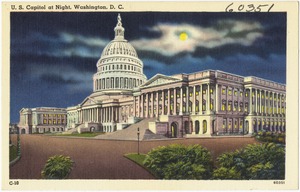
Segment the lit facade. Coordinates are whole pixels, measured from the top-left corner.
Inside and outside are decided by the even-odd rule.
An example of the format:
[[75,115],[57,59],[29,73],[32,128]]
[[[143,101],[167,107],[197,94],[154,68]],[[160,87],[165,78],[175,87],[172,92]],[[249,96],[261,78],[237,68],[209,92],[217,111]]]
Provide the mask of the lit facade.
[[68,127],[80,132],[93,131],[114,132],[145,118],[154,118],[153,122],[149,122],[149,129],[154,133],[170,137],[209,137],[213,135],[246,135],[260,130],[279,131],[285,131],[285,85],[254,77],[244,77],[216,70],[210,70],[187,74],[181,74],[169,76],[158,74],[147,81],[143,71],[143,63],[138,57],[134,48],[124,38],[124,29],[122,25],[120,16],[118,16],[118,22],[115,28],[115,39],[105,47],[97,64],[97,72],[93,77],[93,93],[89,96],[79,105],[67,108],[68,114]]
[[62,108],[41,107],[39,108],[24,108],[20,110],[20,121],[18,125],[21,134],[42,133],[64,132],[67,124],[67,114],[66,109]]
[[228,135],[245,135],[262,130],[267,130],[275,132],[285,132],[286,96],[286,86],[278,83],[252,76],[244,77],[216,70],[209,70],[186,74],[180,74],[169,76],[158,74],[148,80],[143,72],[143,62],[139,59],[136,51],[130,43],[124,37],[125,30],[122,26],[121,18],[119,15],[115,29],[115,37],[104,49],[96,65],[97,70],[93,77],[93,93],[87,97],[79,104],[66,109],[50,108],[21,109],[20,114],[20,130],[27,133],[40,132],[52,132],[65,131],[64,127],[71,132],[87,132],[91,131],[110,132],[118,131],[145,118],[154,119],[148,123],[149,130],[156,134],[163,135],[167,137],[206,137]]

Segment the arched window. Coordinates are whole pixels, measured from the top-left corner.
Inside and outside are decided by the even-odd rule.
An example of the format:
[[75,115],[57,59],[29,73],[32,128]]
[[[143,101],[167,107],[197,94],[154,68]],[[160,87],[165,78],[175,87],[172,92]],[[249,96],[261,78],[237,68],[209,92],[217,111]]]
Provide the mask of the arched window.
[[196,121],[195,122],[195,134],[199,134],[200,128],[200,124],[198,120]]
[[203,133],[204,135],[207,131],[207,121],[205,120],[203,120]]

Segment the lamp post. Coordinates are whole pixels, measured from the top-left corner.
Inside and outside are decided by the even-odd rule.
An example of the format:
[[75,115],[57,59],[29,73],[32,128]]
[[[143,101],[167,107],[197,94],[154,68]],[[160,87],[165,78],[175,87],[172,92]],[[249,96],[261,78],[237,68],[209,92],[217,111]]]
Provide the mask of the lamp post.
[[140,132],[139,128],[137,128],[137,132],[138,142],[138,155],[140,155],[139,150],[139,138]]

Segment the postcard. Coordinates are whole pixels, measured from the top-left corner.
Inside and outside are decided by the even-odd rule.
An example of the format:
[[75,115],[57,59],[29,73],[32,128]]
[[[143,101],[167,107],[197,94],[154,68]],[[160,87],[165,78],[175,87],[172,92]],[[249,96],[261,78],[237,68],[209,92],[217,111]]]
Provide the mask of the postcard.
[[178,1],[170,2],[40,2],[2,2],[2,9],[2,153],[2,190],[206,190],[286,190],[299,188],[298,91],[298,2],[182,2]]

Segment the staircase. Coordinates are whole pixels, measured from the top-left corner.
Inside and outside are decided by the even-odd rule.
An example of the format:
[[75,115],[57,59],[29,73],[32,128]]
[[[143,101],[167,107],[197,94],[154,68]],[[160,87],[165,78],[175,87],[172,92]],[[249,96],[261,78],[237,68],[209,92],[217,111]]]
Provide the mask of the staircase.
[[[140,140],[144,140],[144,137],[146,133],[146,131],[149,136],[148,129],[148,123],[157,120],[154,118],[147,118],[149,119],[144,119],[136,123],[129,126],[125,129],[103,135],[96,136],[96,138],[103,139],[122,140],[137,140],[137,128],[139,128],[140,132]],[[151,133],[153,134],[152,131]]]

